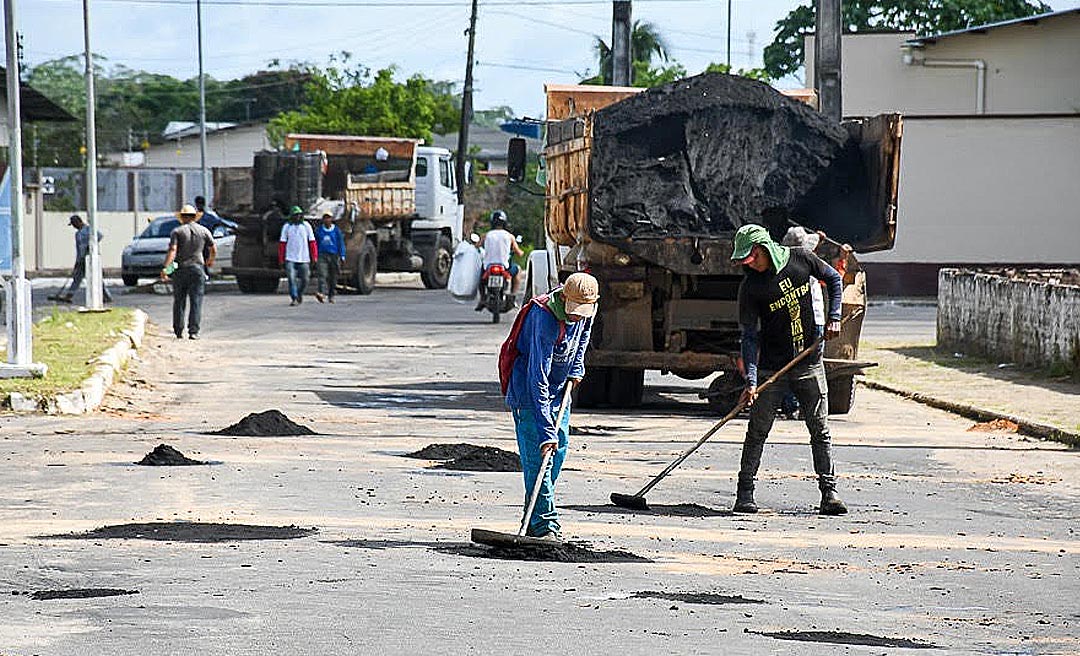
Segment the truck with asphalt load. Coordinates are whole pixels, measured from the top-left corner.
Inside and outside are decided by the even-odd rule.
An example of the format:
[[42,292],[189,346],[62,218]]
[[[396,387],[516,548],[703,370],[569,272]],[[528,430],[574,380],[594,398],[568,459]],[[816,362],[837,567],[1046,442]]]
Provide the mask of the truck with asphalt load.
[[[543,293],[574,271],[590,271],[601,283],[600,305],[587,358],[589,372],[579,390],[582,406],[634,407],[642,403],[646,369],[698,380],[719,372],[701,397],[724,414],[734,406],[744,385],[739,347],[737,292],[742,276],[741,266],[730,261],[733,232],[746,223],[764,224],[778,243],[793,224],[825,233],[828,239],[818,255],[844,270],[843,314],[846,320],[840,337],[825,344],[830,413],[846,413],[854,403],[854,376],[873,364],[858,360],[858,343],[866,301],[866,278],[852,252],[888,250],[894,245],[902,121],[894,114],[835,123],[812,107],[813,91],[782,93],[763,83],[724,74],[705,74],[650,89],[547,84],[547,136],[543,155],[546,177],[545,224],[548,248],[531,253],[527,273],[527,294]],[[512,141],[509,149],[511,180],[524,171],[524,148]]]
[[223,272],[234,275],[242,293],[273,293],[285,273],[277,260],[277,244],[290,207],[298,206],[305,212],[305,219],[316,225],[328,211],[346,238],[346,259],[341,269],[340,282],[363,295],[372,293],[377,272],[419,272],[426,288],[446,287],[455,246],[461,240],[463,208],[459,203],[452,154],[446,149],[424,146],[420,139],[326,135],[290,134],[285,137],[285,150],[256,152],[252,168],[219,170],[215,198],[240,225],[234,249],[232,267]]

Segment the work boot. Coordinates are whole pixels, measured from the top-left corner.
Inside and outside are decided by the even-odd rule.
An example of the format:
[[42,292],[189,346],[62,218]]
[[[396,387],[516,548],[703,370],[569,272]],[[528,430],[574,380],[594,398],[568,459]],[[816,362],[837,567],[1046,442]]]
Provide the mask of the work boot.
[[550,531],[536,538],[547,542],[560,543],[564,541],[562,535],[557,531]]
[[840,500],[836,494],[835,489],[831,488],[826,488],[821,490],[821,500],[819,508],[819,514],[833,516],[846,514],[848,512],[844,503]]
[[325,296],[321,293],[316,293],[315,296],[316,300],[320,303],[323,303],[325,300]]
[[752,480],[748,482],[740,481],[737,490],[737,497],[733,509],[733,513],[748,514],[753,514],[758,512],[758,507],[755,502],[754,497],[754,486]]

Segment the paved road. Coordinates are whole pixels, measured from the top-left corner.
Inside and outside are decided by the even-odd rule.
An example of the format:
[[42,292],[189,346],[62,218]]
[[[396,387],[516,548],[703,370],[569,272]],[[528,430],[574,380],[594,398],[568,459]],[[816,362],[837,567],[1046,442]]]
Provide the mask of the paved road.
[[[759,516],[670,517],[606,513],[609,492],[631,492],[710,426],[712,420],[692,393],[700,386],[654,379],[646,408],[634,414],[575,412],[574,424],[594,434],[575,437],[560,502],[586,508],[565,511],[566,533],[605,549],[624,549],[655,561],[632,564],[533,563],[475,558],[463,545],[472,526],[511,530],[521,497],[518,474],[435,471],[399,455],[431,443],[463,441],[514,449],[512,430],[493,379],[495,351],[505,331],[437,292],[397,287],[327,305],[288,306],[284,296],[210,295],[202,342],[176,341],[165,329],[148,340],[143,357],[102,411],[86,418],[1,416],[0,654],[188,654],[525,653],[592,654],[905,653],[909,649],[854,647],[782,640],[764,633],[828,631],[934,643],[941,653],[1063,654],[1080,652],[1080,583],[1077,579],[1080,461],[1076,452],[1011,436],[967,432],[970,422],[880,393],[861,390],[854,414],[833,419],[841,492],[853,511],[843,518],[819,518],[805,430],[794,422],[780,422],[765,456],[759,501],[771,510]],[[204,543],[42,537],[115,524],[175,520],[317,527],[318,534],[293,540]],[[652,504],[695,503],[722,510],[730,507],[744,420],[735,422],[650,495]],[[206,434],[252,412],[273,407],[318,430],[318,437],[234,438]],[[130,465],[162,441],[217,464],[207,467],[147,468]],[[139,593],[105,598],[36,601],[22,592],[113,587]],[[761,603],[708,605],[635,596],[641,592],[720,593]],[[168,298],[129,294],[119,302],[139,304],[161,325],[168,326]]]

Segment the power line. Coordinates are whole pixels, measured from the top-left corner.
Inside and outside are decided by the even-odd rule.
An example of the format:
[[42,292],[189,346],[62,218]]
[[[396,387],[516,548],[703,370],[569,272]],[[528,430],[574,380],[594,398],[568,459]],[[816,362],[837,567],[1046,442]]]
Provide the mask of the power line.
[[549,72],[571,74],[577,75],[579,73],[573,70],[517,64],[493,62],[481,61],[477,61],[478,66],[502,68],[525,70],[541,72]]

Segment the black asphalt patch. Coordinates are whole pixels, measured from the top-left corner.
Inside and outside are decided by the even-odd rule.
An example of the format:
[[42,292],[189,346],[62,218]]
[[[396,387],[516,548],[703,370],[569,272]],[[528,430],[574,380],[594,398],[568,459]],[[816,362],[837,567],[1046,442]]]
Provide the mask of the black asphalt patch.
[[279,410],[273,409],[258,413],[253,413],[248,415],[235,424],[211,434],[234,436],[285,436],[316,435],[315,431],[305,426],[295,423]]
[[342,547],[378,550],[399,548],[420,547],[439,553],[489,559],[544,562],[587,563],[651,563],[653,560],[625,551],[618,550],[606,551],[594,550],[591,546],[585,543],[564,542],[541,546],[489,547],[479,546],[472,543],[450,542],[387,540],[344,540],[330,542]]
[[730,516],[734,514],[729,510],[721,510],[707,507],[696,504],[651,504],[645,509],[631,509],[611,504],[599,505],[577,505],[559,506],[563,509],[588,513],[666,516],[679,517],[709,517]]
[[494,447],[473,445],[466,443],[432,444],[412,453],[404,454],[404,457],[419,459],[445,461],[434,468],[463,471],[498,472],[521,472],[520,459],[516,453]]
[[717,605],[740,604],[762,604],[766,602],[760,600],[746,598],[740,595],[727,595],[715,593],[675,592],[641,591],[634,594],[633,598],[649,598],[695,604]]
[[767,632],[747,631],[755,634],[782,640],[848,645],[917,649],[940,649],[940,646],[932,643],[906,638],[895,638],[835,631],[797,631]]
[[148,453],[136,464],[146,466],[192,466],[209,464],[205,461],[202,461],[189,458],[178,450],[166,444],[160,444]]
[[295,526],[277,526],[192,522],[155,522],[151,523],[138,523],[104,526],[87,532],[44,536],[44,538],[79,539],[138,539],[160,541],[203,543],[232,542],[237,541],[294,539],[308,536],[317,532],[316,528],[303,528]]
[[37,591],[30,593],[29,597],[34,600],[79,599],[117,596],[132,595],[140,593],[136,590],[129,590],[105,588],[88,588],[83,589],[49,590]]

